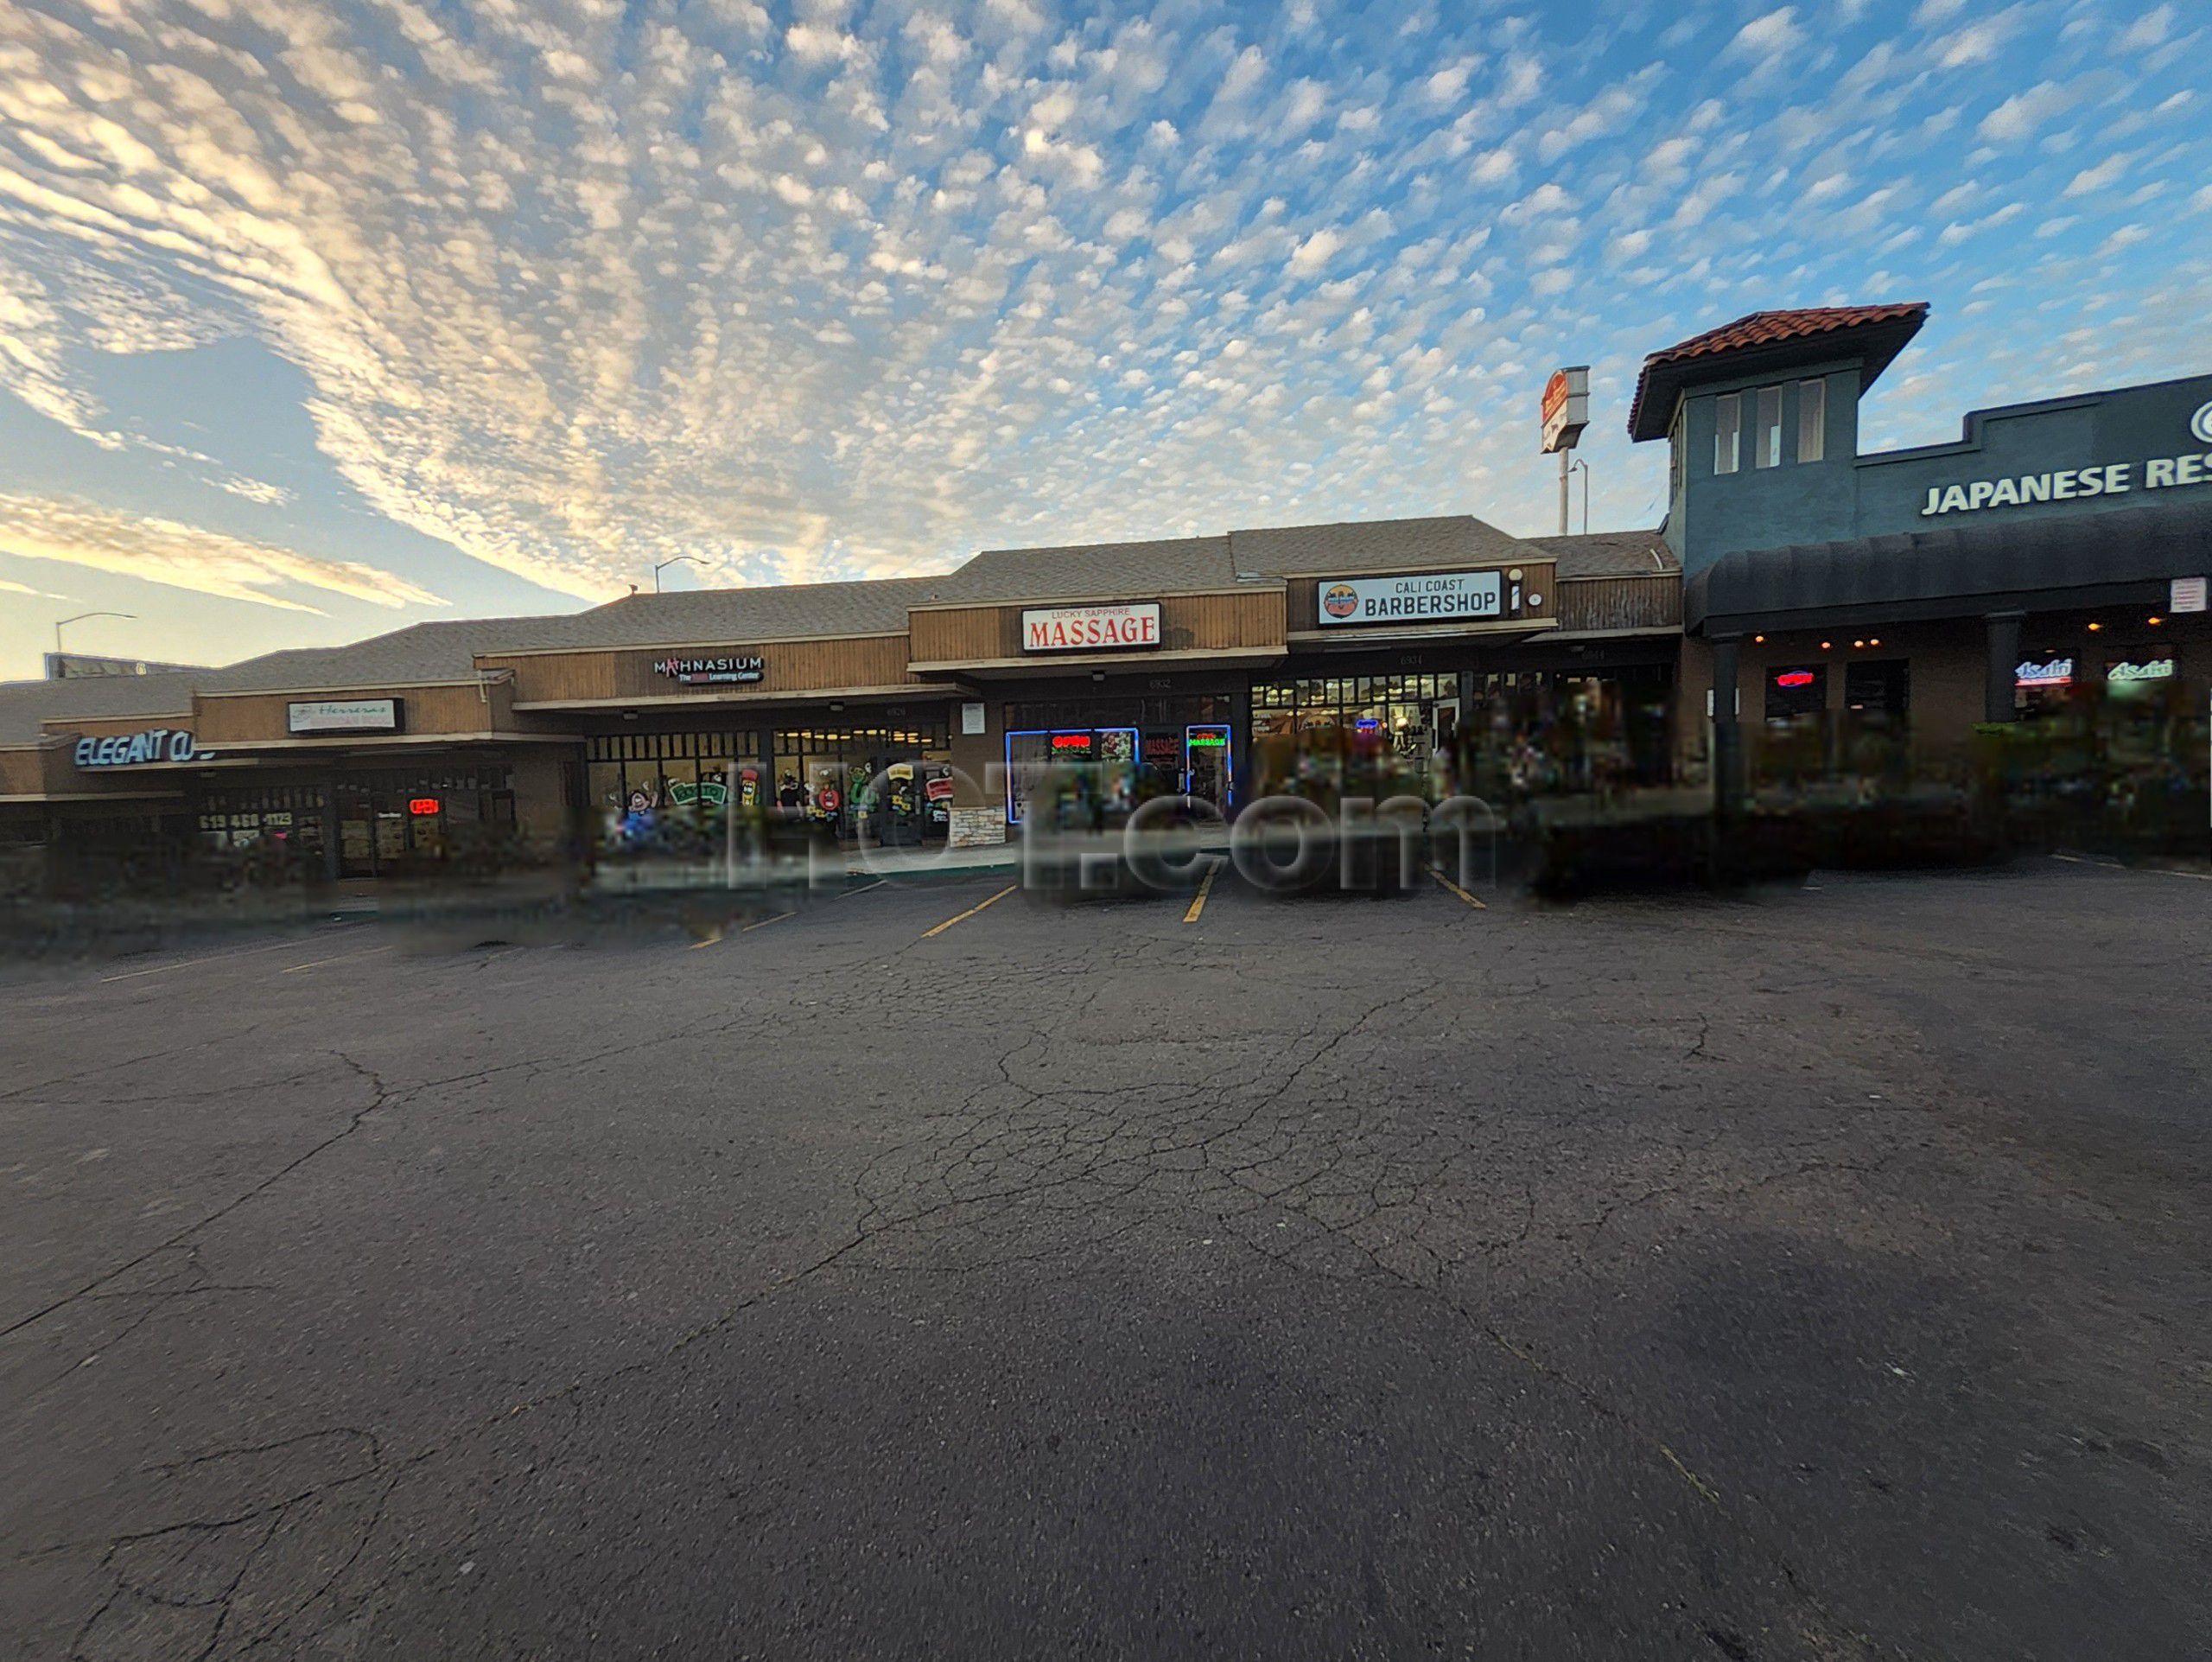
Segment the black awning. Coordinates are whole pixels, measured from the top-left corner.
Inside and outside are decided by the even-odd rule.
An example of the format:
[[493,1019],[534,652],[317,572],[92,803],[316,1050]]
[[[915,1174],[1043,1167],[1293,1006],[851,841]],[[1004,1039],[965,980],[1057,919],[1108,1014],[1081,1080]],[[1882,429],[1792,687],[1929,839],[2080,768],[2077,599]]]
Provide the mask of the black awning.
[[1827,622],[1911,621],[2005,610],[2044,611],[2153,601],[2164,604],[2164,585],[2173,577],[2212,574],[2212,502],[2198,500],[1967,526],[1733,552],[1685,580],[1684,619],[1690,632],[1707,635]]

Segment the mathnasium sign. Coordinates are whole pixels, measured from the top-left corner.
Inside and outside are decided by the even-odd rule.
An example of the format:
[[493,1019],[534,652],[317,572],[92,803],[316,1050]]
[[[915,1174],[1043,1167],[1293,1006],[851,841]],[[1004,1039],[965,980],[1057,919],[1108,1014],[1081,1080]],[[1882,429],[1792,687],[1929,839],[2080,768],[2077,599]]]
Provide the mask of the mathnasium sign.
[[1503,574],[1491,570],[1414,574],[1385,577],[1323,579],[1317,585],[1317,618],[1322,627],[1438,621],[1467,619],[1495,619],[1503,616]]

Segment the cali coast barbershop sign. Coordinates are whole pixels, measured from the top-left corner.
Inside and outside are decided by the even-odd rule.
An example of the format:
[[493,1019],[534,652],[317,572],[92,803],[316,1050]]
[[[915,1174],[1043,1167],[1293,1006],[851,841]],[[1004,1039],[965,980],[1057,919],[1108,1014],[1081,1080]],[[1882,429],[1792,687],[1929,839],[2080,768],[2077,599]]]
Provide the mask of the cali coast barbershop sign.
[[1082,605],[1025,609],[1021,614],[1022,650],[1027,653],[1158,647],[1161,640],[1160,607],[1158,602]]
[[[2116,462],[1929,487],[1919,515],[1928,517],[2012,506],[2212,484],[2212,450],[2149,458],[2139,462]],[[2202,443],[2212,446],[2212,402],[2195,411],[2189,424],[2190,434]]]
[[79,768],[89,770],[164,762],[188,763],[213,759],[214,753],[198,749],[192,732],[181,729],[153,729],[133,735],[79,738],[74,748],[74,762]]
[[1501,615],[1503,598],[1501,575],[1497,570],[1357,579],[1323,580],[1317,585],[1318,621],[1323,626],[1474,618],[1497,618]]

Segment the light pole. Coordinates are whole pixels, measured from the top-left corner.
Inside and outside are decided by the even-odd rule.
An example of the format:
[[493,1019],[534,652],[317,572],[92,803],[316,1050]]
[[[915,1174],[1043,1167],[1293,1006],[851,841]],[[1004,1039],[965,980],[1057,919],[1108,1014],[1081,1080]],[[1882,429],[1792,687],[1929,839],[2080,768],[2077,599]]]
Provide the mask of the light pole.
[[56,655],[63,652],[62,630],[66,625],[89,619],[105,617],[136,619],[136,614],[111,611],[91,611],[57,621],[54,626]]
[[664,568],[675,564],[687,562],[698,564],[707,570],[715,569],[715,564],[696,557],[688,556],[677,556],[658,563],[652,569],[655,594],[662,593],[660,574]]
[[1580,471],[1582,476],[1582,529],[1585,535],[1588,534],[1590,468],[1586,461],[1577,457],[1572,464],[1572,469]]

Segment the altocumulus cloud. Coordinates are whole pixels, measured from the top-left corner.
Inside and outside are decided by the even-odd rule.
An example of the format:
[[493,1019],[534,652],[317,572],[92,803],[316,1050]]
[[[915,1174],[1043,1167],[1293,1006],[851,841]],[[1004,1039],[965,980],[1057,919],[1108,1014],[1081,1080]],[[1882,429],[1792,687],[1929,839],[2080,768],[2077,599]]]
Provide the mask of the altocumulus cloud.
[[[161,518],[124,513],[67,500],[0,493],[0,551],[22,557],[84,566],[213,595],[310,614],[318,608],[273,589],[303,587],[386,608],[444,605],[439,597],[370,566],[327,560]],[[37,591],[10,582],[4,587],[28,594]]]
[[[1912,297],[1935,300],[1921,438],[1955,431],[1959,384],[1998,398],[2050,392],[2050,317],[2093,317],[2097,342],[2061,360],[2108,376],[2171,363],[2212,302],[2196,181],[2212,171],[2203,124],[2181,98],[2203,38],[2187,8],[2099,0],[2043,10],[1959,0],[1764,7],[1696,0],[1585,30],[1468,9],[1260,8],[1230,21],[1179,7],[738,0],[35,0],[0,7],[0,383],[45,417],[115,446],[90,359],[250,335],[301,369],[321,451],[382,514],[535,582],[595,598],[678,552],[724,561],[727,581],[933,566],[983,543],[1159,534],[1231,524],[1472,508],[1529,530],[1545,519],[1532,391],[1548,362],[1592,361],[1597,393],[1618,414],[1643,351],[1755,306]],[[355,568],[168,525],[121,530],[46,499],[12,525],[126,570],[282,605],[295,584],[391,603],[416,591]],[[1599,524],[1646,513],[1658,470],[1607,422],[1592,436]],[[2005,210],[2061,198],[2081,220],[2025,251]],[[238,479],[222,487],[266,502],[276,488]],[[2171,212],[2129,207],[2156,185]]]

